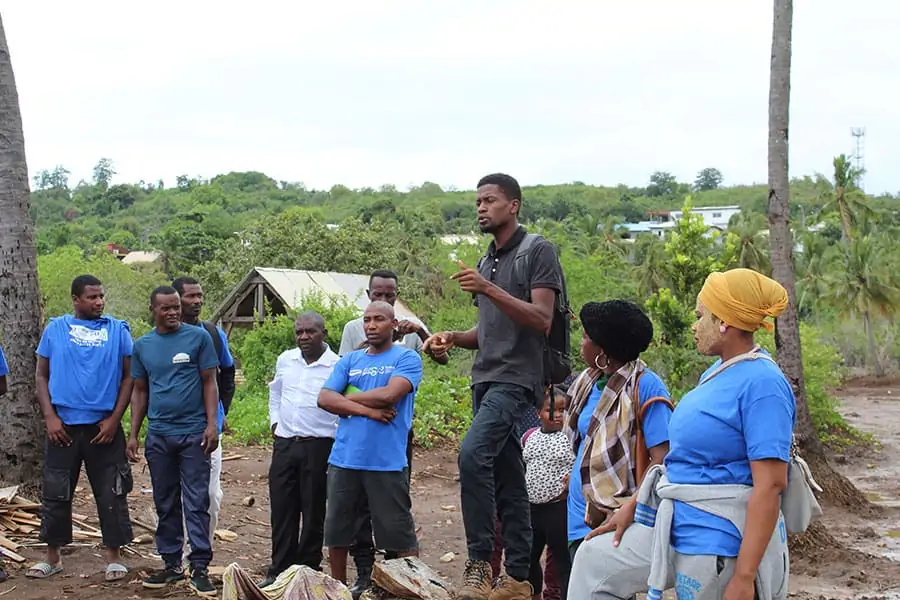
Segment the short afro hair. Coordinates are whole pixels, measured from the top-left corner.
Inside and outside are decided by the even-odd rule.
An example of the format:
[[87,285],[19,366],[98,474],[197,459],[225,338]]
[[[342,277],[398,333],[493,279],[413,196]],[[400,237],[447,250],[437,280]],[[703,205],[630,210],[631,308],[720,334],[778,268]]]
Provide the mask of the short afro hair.
[[603,302],[588,302],[580,310],[580,320],[587,335],[593,343],[600,347],[609,357],[627,363],[635,360],[648,348],[653,336],[653,326],[651,321],[636,304],[623,300],[612,300]]
[[503,173],[494,173],[485,176],[480,179],[477,186],[479,188],[485,185],[496,185],[509,200],[518,200],[521,204],[523,199],[521,188],[517,180],[511,176]]

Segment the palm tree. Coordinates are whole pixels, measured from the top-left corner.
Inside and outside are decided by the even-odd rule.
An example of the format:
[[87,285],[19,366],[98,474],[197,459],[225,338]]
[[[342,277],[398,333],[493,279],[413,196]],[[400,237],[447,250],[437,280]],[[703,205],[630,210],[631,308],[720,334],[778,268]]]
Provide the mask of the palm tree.
[[896,310],[900,296],[900,291],[893,285],[889,272],[880,257],[885,255],[885,248],[870,236],[855,238],[849,246],[843,247],[839,250],[838,268],[834,269],[830,278],[828,297],[841,314],[852,318],[862,316],[868,339],[868,351],[872,367],[877,377],[883,377],[885,373],[878,354],[872,323],[872,315],[891,316]]
[[853,227],[861,221],[874,215],[874,210],[867,204],[865,196],[857,185],[863,171],[854,167],[846,155],[842,154],[834,158],[834,185],[833,196],[823,207],[823,212],[836,210],[840,216],[843,242],[848,243],[853,239]]
[[38,283],[37,258],[32,219],[30,215],[29,182],[25,157],[24,138],[16,85],[3,23],[0,16],[0,216],[0,330],[10,369],[9,391],[3,399],[3,417],[0,421],[0,478],[9,483],[21,483],[34,489],[40,488],[44,447],[43,422],[36,402],[34,376],[36,361],[34,352],[41,332],[41,296]]
[[797,411],[797,436],[803,449],[818,455],[823,455],[822,446],[811,420],[807,402],[799,332],[793,259],[793,236],[790,226],[788,143],[793,0],[774,0],[774,16],[770,71],[768,144],[768,178],[769,182],[768,215],[773,277],[786,288],[790,300],[789,307],[776,322],[776,348],[778,364],[791,383],[795,395]]
[[824,236],[809,232],[805,232],[801,234],[802,250],[797,259],[797,268],[800,278],[797,283],[798,291],[798,310],[805,315],[811,315],[817,323],[822,303],[820,301],[828,295],[828,275],[830,271],[831,255],[827,252],[829,248],[829,242]]
[[738,266],[758,271],[767,275],[771,274],[771,262],[766,250],[767,242],[766,222],[764,217],[757,213],[741,212],[734,216],[729,224],[727,234],[731,241],[736,244],[735,257]]

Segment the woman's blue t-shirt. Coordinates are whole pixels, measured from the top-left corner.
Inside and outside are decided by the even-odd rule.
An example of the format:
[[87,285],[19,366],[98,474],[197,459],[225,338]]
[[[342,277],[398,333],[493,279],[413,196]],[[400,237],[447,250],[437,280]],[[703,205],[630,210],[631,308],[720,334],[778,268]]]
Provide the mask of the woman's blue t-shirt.
[[[590,420],[602,394],[602,389],[595,385],[579,416],[578,423],[578,431],[581,438],[574,467],[570,476],[567,503],[568,541],[573,542],[583,539],[591,530],[585,523],[586,502],[583,494],[580,467],[583,457],[585,438]],[[665,403],[657,402],[649,407],[644,414],[642,427],[647,447],[651,448],[668,441],[668,426],[672,411]],[[645,370],[639,381],[639,400],[641,408],[651,398],[659,397],[670,398],[669,393],[661,379],[653,371]]]
[[[670,449],[665,461],[668,480],[678,484],[729,484],[752,485],[750,461],[773,459],[788,462],[795,416],[795,401],[790,385],[776,364],[766,358],[736,363],[685,395],[677,405],[669,425]],[[671,535],[673,547],[681,554],[737,557],[742,536],[729,521],[676,501]],[[718,367],[718,361],[707,373]]]

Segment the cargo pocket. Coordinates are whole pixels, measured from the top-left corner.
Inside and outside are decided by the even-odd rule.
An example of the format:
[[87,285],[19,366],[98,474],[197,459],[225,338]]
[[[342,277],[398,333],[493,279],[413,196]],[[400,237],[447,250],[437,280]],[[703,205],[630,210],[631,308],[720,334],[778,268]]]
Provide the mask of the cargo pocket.
[[114,467],[113,490],[114,494],[118,497],[123,497],[130,493],[133,489],[133,477],[130,465],[125,464]]
[[50,501],[65,502],[70,501],[71,497],[70,478],[70,473],[68,469],[63,469],[45,468],[43,486],[43,499]]

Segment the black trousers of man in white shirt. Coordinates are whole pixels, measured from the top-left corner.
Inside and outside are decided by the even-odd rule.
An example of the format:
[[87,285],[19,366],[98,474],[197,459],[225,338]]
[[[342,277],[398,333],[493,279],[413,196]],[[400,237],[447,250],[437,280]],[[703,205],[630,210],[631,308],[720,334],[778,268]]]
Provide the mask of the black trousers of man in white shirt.
[[[269,472],[269,482],[272,541],[272,564],[269,571],[269,577],[275,577],[293,564],[302,564],[321,571],[326,500],[328,459],[334,442],[333,438],[307,437],[284,438],[275,436],[274,449]],[[302,516],[302,533],[299,525]]]

